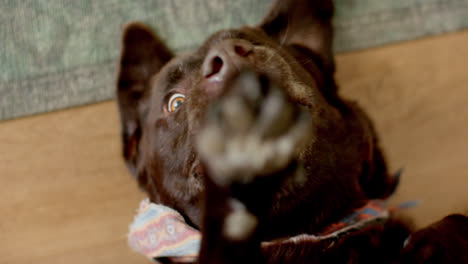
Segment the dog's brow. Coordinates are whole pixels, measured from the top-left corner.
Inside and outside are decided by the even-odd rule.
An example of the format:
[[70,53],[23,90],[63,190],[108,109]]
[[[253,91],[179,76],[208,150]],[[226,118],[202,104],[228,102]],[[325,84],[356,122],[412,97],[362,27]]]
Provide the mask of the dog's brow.
[[165,77],[165,83],[167,84],[165,88],[165,92],[169,91],[174,88],[174,86],[187,76],[190,71],[196,71],[201,65],[201,58],[194,56],[188,56],[178,63],[172,65],[167,69],[167,73]]
[[183,71],[181,65],[173,65],[168,69],[166,77],[166,82],[168,85],[168,89],[182,79],[183,75]]
[[248,41],[253,42],[252,37],[251,37],[245,32],[238,30],[229,30],[227,31],[222,31],[215,34],[209,39],[205,43],[202,48],[208,49],[208,48],[221,41],[229,39],[243,39]]

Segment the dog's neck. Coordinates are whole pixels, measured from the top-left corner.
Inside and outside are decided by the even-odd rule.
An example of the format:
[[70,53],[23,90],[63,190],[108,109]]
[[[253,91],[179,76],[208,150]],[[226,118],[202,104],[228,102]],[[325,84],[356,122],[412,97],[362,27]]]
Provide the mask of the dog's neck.
[[[147,199],[141,203],[138,213],[130,227],[129,242],[135,251],[143,254],[149,258],[155,260],[162,258],[166,258],[180,262],[192,262],[196,260],[200,248],[201,234],[199,231],[187,224],[181,214],[171,208],[161,205],[152,203]],[[375,225],[381,225],[385,223],[393,209],[387,208],[385,201],[379,200],[371,200],[364,206],[357,209],[347,217],[338,222],[328,225],[323,231],[316,234],[300,234],[296,236],[278,239],[261,243],[262,248],[274,247],[284,245],[292,245],[302,243],[308,243],[321,242],[324,246],[324,250],[332,247],[339,240],[347,236],[364,228]]]

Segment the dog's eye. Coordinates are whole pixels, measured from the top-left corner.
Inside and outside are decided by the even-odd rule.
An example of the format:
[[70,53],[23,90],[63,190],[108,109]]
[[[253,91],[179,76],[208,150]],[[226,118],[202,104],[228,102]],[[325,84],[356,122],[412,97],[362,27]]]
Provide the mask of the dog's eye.
[[167,106],[168,112],[174,112],[183,104],[185,99],[185,95],[180,93],[174,93],[170,98],[168,101],[168,105]]

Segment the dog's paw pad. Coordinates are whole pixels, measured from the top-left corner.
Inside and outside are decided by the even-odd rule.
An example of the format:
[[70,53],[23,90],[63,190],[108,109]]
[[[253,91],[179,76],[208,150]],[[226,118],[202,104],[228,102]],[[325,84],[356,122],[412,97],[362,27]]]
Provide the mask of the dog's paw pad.
[[265,175],[270,175],[287,167],[298,154],[301,146],[305,144],[311,128],[311,119],[308,113],[299,106],[292,104],[281,90],[267,79],[250,72],[245,72],[234,81],[228,93],[212,106],[208,113],[205,125],[198,137],[198,151],[211,173],[213,179],[218,185],[225,186],[233,182],[246,183],[251,182],[253,178]]

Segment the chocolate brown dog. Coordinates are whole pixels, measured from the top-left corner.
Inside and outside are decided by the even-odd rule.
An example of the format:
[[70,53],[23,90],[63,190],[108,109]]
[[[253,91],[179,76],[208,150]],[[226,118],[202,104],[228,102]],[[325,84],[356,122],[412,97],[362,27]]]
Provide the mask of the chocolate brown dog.
[[[398,263],[445,263],[449,260],[468,263],[468,219],[462,215],[452,216],[408,238],[410,231],[404,224],[390,219],[343,234],[339,238],[318,240],[312,236],[366,204],[370,199],[386,199],[398,185],[398,178],[389,174],[371,121],[357,105],[338,96],[334,76],[335,67],[331,48],[333,5],[331,0],[277,0],[259,26],[218,32],[209,38],[196,53],[177,57],[145,26],[137,23],[129,25],[125,28],[117,94],[122,124],[123,152],[128,167],[152,202],[164,204],[180,212],[189,224],[203,231],[203,241],[199,259],[201,263],[235,263],[242,261],[261,263]],[[446,239],[442,242],[436,239],[441,233]]]

